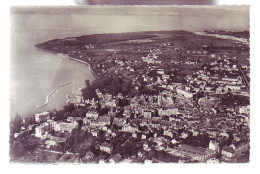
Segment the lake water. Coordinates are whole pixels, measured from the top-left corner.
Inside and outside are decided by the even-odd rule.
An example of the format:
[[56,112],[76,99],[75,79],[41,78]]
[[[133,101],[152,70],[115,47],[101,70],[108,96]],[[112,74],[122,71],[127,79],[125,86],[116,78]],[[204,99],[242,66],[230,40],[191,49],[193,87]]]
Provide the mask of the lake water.
[[[38,112],[54,109],[61,109],[66,103],[66,95],[71,93],[73,88],[83,86],[85,79],[94,80],[94,76],[86,65],[54,54],[38,50],[34,46],[35,44],[47,41],[51,39],[61,38],[91,34],[102,33],[113,33],[128,32],[145,31],[168,30],[177,30],[181,29],[188,30],[218,29],[222,29],[226,27],[230,27],[230,23],[233,19],[225,19],[218,21],[206,18],[191,17],[187,18],[182,17],[162,16],[133,16],[127,15],[123,16],[109,15],[78,15],[28,14],[11,14],[12,29],[11,46],[11,99],[10,97],[11,118],[18,114],[24,117],[30,116]],[[49,105],[39,108],[34,107],[45,103],[46,97],[52,90],[71,81],[72,83],[60,89],[50,97]],[[244,21],[246,28],[248,24]]]

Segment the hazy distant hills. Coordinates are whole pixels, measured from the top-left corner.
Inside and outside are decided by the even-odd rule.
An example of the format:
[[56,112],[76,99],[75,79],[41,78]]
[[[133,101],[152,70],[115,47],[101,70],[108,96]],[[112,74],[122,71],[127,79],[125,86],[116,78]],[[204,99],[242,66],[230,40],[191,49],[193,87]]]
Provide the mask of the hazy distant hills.
[[35,13],[40,14],[58,14],[56,15],[69,14],[82,15],[86,14],[115,15],[159,15],[180,16],[184,17],[195,16],[203,17],[212,18],[210,17],[217,18],[223,18],[238,17],[249,18],[249,6],[243,6],[90,6],[67,6],[37,7],[11,7],[11,13],[24,14],[31,14]]

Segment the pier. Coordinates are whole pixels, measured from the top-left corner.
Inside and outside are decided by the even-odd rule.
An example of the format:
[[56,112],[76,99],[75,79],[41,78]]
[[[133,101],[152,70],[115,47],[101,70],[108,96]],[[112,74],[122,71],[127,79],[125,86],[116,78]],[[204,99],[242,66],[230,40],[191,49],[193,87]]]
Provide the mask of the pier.
[[46,102],[44,104],[35,106],[35,107],[39,108],[37,107],[42,107],[48,104],[49,102],[49,97],[55,92],[59,89],[65,86],[70,84],[71,83],[73,82],[69,82],[65,84],[58,87],[49,93],[46,98]]

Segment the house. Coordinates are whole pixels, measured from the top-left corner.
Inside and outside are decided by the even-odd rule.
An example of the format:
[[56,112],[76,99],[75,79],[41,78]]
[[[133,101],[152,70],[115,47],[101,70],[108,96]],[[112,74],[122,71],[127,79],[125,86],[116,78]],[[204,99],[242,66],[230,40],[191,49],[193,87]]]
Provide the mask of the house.
[[243,106],[239,107],[239,113],[242,114],[247,114],[247,116],[250,112],[250,105],[246,106]]
[[235,150],[231,147],[226,145],[222,147],[221,154],[223,155],[224,159],[225,157],[230,158],[235,157]]
[[142,134],[141,137],[141,139],[146,139],[147,138],[146,134]]
[[71,122],[76,122],[82,118],[79,117],[69,117],[67,118],[67,122],[73,123]]
[[215,151],[217,151],[218,153],[220,146],[219,148],[219,143],[215,142],[217,141],[211,140],[209,143],[209,149]]
[[83,100],[84,102],[83,97],[82,95],[69,95],[68,97],[67,95],[68,102],[71,103],[75,104],[76,105],[82,105],[82,103],[84,107],[84,105]]
[[162,79],[164,80],[168,80],[170,77],[170,75],[162,75]]
[[130,117],[131,113],[130,109],[124,109],[123,116],[128,117]]
[[158,111],[158,115],[161,116],[169,116],[178,114],[178,108],[169,108],[165,109],[163,108],[159,108]]
[[104,97],[103,96],[102,92],[98,89],[95,90],[95,91],[98,97],[100,98]]
[[226,93],[226,89],[225,91],[224,87],[217,87],[216,90],[216,94],[222,94]]
[[50,148],[52,146],[57,146],[57,145],[56,141],[52,140],[48,140],[46,141],[45,142],[46,148]]
[[98,123],[101,125],[105,126],[106,125],[110,125],[111,116],[107,115],[103,116],[100,116],[98,119]]
[[100,133],[96,130],[92,129],[91,132],[92,136],[97,137],[99,134]]
[[113,121],[114,124],[118,126],[123,126],[126,122],[126,118],[119,118],[115,117]]
[[157,72],[158,75],[164,75],[164,69],[158,69]]
[[227,85],[225,88],[226,91],[237,92],[239,92],[241,90],[241,86],[236,86],[232,85],[231,87],[231,85]]
[[143,142],[143,147],[144,151],[150,151],[152,149],[148,146],[151,146],[151,143],[145,140],[144,144]]
[[112,145],[108,144],[110,143],[105,142],[100,145],[100,150],[108,153],[111,154],[113,148]]
[[130,124],[125,124],[122,128],[122,132],[128,132],[132,133],[138,131],[138,129],[129,125]]
[[56,129],[55,131],[64,132],[70,132],[70,134],[75,127],[76,127],[77,123],[78,122],[69,123],[65,122],[61,122],[57,124]]
[[166,136],[173,138],[173,134],[172,131],[166,130],[164,130],[163,135]]
[[214,157],[216,154],[216,152],[214,151],[209,150],[201,148],[188,145],[184,144],[182,144],[178,146],[178,153],[182,156],[190,157],[193,160],[197,160],[202,162],[205,161],[210,158]]
[[116,155],[112,157],[109,159],[109,163],[113,164],[116,163],[121,162],[119,161],[123,158],[122,157],[120,154],[116,154]]
[[216,138],[216,137],[219,132],[219,130],[215,128],[212,128],[207,130],[207,134],[208,134],[210,138]]
[[84,125],[90,124],[92,120],[90,118],[86,118],[86,117],[82,119]]
[[41,123],[47,121],[49,118],[50,120],[50,113],[48,112],[41,112],[43,113],[39,113],[35,114],[35,120],[37,123]]
[[99,115],[98,112],[94,111],[90,111],[86,113],[86,118],[90,118],[96,120],[97,119]]
[[152,111],[148,110],[144,110],[143,112],[144,118],[150,119],[152,116]]

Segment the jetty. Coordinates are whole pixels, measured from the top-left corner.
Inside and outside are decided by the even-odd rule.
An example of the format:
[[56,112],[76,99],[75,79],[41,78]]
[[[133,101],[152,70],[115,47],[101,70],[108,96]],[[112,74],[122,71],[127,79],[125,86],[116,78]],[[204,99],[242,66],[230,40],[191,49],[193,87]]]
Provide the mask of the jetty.
[[44,104],[35,106],[36,108],[45,106],[46,105],[49,103],[49,97],[55,92],[61,88],[65,86],[70,84],[71,83],[73,82],[69,82],[65,84],[58,87],[49,93],[46,98],[46,102]]

